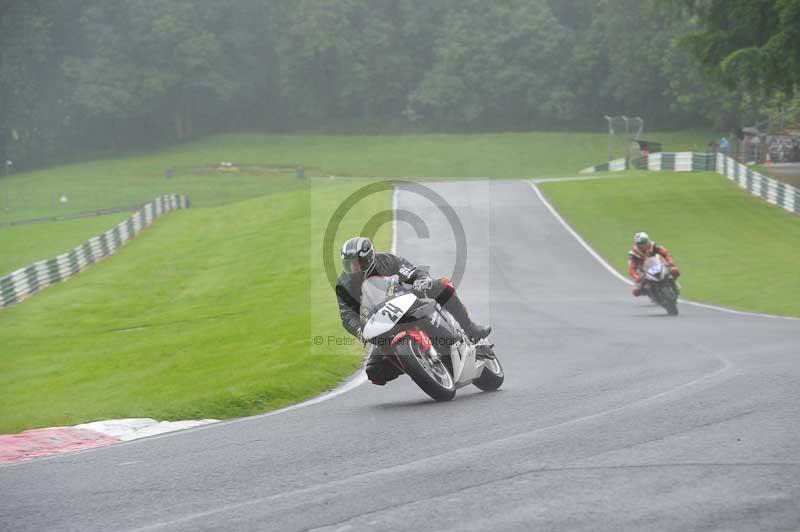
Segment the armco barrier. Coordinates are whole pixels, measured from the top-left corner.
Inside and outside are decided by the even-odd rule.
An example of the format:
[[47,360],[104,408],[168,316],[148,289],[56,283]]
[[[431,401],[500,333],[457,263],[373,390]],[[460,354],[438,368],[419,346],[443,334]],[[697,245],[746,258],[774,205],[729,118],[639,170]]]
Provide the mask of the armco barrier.
[[[714,171],[733,181],[742,188],[772,204],[791,212],[800,214],[800,189],[793,186],[765,176],[730,157],[721,153],[673,152],[672,153],[656,153],[632,159],[629,167],[657,171],[698,172]],[[588,173],[606,171],[620,171],[626,169],[625,159],[620,159],[584,169],[580,173]]]
[[91,239],[70,251],[48,260],[43,260],[19,269],[0,279],[0,308],[20,302],[50,285],[65,281],[81,272],[102,258],[112,255],[124,244],[163,215],[173,210],[189,208],[190,204],[188,196],[172,194],[160,196],[145,205],[138,211],[112,229]]

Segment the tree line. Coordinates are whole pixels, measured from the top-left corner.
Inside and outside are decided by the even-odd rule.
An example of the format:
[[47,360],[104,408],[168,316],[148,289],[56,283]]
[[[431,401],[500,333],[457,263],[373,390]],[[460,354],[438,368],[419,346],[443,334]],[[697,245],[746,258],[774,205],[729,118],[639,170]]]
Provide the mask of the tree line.
[[372,131],[487,131],[602,127],[604,114],[628,114],[643,117],[651,128],[696,125],[728,127],[761,118],[766,111],[793,99],[800,79],[800,0],[385,0],[0,0],[0,156],[24,167],[97,150],[143,146],[216,132],[247,129],[277,132],[321,130]]

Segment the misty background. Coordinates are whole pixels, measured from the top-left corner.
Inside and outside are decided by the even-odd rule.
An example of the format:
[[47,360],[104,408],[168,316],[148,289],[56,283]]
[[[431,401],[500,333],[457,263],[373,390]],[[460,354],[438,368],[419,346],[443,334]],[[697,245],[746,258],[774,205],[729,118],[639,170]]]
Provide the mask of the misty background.
[[605,113],[643,116],[649,129],[698,126],[722,129],[747,124],[781,111],[795,99],[800,78],[800,0],[312,0],[3,0],[0,7],[0,157],[21,169],[105,150],[135,149],[223,131],[308,132],[466,132],[576,129],[603,131]]

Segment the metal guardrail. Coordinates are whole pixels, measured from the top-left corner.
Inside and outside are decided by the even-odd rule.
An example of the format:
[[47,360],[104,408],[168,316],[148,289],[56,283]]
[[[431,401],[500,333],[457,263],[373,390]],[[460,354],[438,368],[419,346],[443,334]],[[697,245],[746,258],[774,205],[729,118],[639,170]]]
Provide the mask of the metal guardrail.
[[176,209],[184,209],[190,206],[189,198],[184,195],[171,194],[160,196],[145,205],[138,211],[112,229],[90,239],[81,245],[52,259],[39,261],[8,274],[0,279],[0,308],[21,302],[51,285],[66,281],[105,257],[112,255],[123,245],[149,226],[160,217]]
[[630,167],[655,171],[698,172],[713,171],[733,181],[740,187],[774,205],[793,213],[800,214],[800,189],[759,173],[723,153],[673,152],[657,153],[631,159],[629,165],[624,158],[583,169],[580,173],[589,173],[607,171],[621,171]]

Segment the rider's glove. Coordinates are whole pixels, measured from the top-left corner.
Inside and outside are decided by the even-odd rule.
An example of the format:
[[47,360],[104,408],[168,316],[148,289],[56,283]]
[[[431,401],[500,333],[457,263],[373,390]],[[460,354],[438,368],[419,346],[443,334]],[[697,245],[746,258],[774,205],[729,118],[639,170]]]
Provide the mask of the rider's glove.
[[413,289],[416,291],[424,291],[432,288],[433,284],[433,279],[430,277],[423,277],[418,279],[413,282]]

